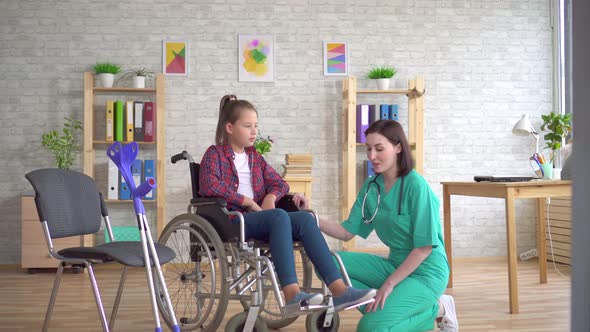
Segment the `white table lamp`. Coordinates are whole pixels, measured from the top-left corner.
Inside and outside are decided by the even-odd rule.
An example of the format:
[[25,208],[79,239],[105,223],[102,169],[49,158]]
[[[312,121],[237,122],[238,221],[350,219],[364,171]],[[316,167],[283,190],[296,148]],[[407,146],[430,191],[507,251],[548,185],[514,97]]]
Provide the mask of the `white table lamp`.
[[523,114],[521,118],[514,126],[512,130],[512,134],[519,136],[525,136],[532,135],[536,140],[536,149],[535,151],[538,155],[539,149],[539,134],[533,127],[527,114]]

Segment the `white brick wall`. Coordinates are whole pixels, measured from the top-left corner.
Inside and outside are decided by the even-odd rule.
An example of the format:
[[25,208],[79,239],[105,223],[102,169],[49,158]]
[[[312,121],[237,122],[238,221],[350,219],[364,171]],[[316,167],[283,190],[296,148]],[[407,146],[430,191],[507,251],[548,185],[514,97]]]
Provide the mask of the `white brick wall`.
[[[190,39],[190,76],[186,78],[168,78],[166,86],[167,109],[166,148],[169,155],[186,148],[198,158],[212,141],[220,97],[228,92],[252,101],[258,106],[262,131],[277,138],[277,143],[268,160],[278,168],[287,153],[312,153],[315,165],[313,191],[315,208],[323,215],[338,219],[341,157],[341,79],[323,77],[322,40],[348,40],[350,49],[350,74],[362,77],[374,64],[391,64],[400,70],[393,84],[401,89],[409,77],[422,73],[426,78],[425,125],[425,175],[440,197],[440,181],[471,179],[474,174],[526,174],[529,166],[526,157],[535,149],[532,139],[512,136],[510,129],[521,113],[528,113],[538,128],[541,114],[551,110],[551,40],[548,2],[544,0],[464,1],[342,1],[250,1],[238,0],[196,1],[17,1],[1,0],[0,5],[0,127],[0,213],[0,264],[17,264],[20,260],[20,194],[32,192],[23,175],[33,169],[52,166],[51,156],[40,145],[41,134],[61,124],[66,112],[82,118],[82,73],[98,61],[108,60],[129,66],[146,65],[161,71],[161,39]],[[500,200],[455,198],[453,229],[455,254],[459,256],[503,255],[506,251],[503,204]],[[237,82],[237,37],[239,33],[270,33],[276,35],[276,71],[274,83],[250,84]],[[167,164],[168,217],[183,211],[190,194],[186,168]],[[534,209],[532,203],[518,203],[518,243],[521,250],[534,246]],[[407,106],[402,98],[394,99],[404,111]],[[361,81],[359,85],[372,87],[372,82]]]

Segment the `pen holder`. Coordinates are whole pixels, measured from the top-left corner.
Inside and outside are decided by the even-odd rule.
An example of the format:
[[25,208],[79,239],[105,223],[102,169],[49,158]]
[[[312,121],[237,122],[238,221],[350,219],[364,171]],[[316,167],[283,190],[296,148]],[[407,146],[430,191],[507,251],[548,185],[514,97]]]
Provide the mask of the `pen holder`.
[[548,179],[548,180],[552,179],[553,168],[553,164],[554,163],[550,162],[541,165],[543,172],[543,179]]

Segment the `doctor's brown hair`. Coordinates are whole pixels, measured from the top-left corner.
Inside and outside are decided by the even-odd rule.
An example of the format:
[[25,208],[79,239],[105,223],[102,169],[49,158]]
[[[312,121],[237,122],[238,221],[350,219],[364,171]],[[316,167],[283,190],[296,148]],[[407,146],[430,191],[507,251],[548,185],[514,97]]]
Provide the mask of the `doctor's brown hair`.
[[405,133],[399,122],[392,120],[380,120],[373,122],[365,132],[365,136],[370,134],[377,133],[383,136],[394,145],[401,144],[401,151],[398,155],[397,160],[398,172],[398,176],[406,176],[414,167],[414,163]]

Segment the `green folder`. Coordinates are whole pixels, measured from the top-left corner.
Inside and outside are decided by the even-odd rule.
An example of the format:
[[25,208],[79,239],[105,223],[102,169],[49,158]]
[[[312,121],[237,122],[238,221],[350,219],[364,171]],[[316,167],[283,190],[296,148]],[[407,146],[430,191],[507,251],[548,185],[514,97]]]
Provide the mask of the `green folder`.
[[123,142],[124,140],[124,134],[125,130],[124,129],[125,125],[124,120],[124,102],[119,100],[118,99],[115,103],[115,141]]

